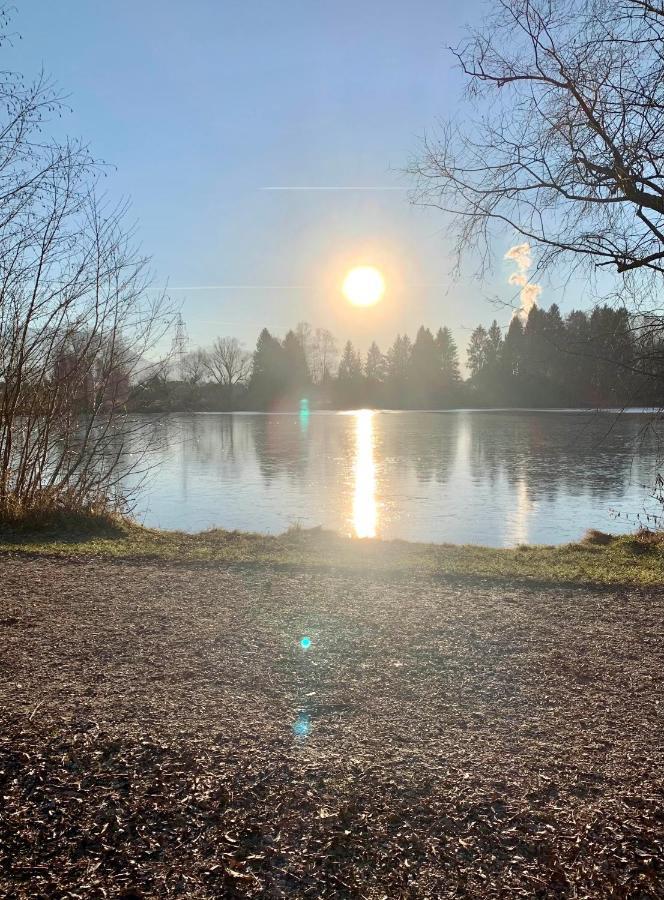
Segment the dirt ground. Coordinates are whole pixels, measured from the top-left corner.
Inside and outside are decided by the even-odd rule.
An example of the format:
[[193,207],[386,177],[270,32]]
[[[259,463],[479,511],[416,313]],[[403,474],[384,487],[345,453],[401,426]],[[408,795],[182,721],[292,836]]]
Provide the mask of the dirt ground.
[[2,556],[0,564],[0,896],[7,898],[271,897],[352,898],[545,897],[664,898],[664,591],[600,591],[472,581],[207,566]]

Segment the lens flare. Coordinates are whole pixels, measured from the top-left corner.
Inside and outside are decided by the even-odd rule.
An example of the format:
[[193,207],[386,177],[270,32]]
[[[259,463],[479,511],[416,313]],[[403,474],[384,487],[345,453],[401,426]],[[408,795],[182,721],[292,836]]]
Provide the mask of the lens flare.
[[309,402],[308,398],[302,398],[300,401],[299,422],[301,431],[303,434],[307,432],[309,423],[309,414],[310,416]]
[[302,637],[300,641],[300,645],[304,650],[308,649],[311,645],[311,640],[310,638],[305,636],[306,637]]
[[312,727],[310,715],[305,712],[301,712],[292,726],[292,731],[296,739],[303,740],[309,736]]

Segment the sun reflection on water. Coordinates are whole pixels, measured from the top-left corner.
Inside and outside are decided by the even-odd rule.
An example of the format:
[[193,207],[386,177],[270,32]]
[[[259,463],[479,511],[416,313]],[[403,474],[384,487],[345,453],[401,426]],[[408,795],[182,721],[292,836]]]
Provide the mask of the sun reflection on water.
[[513,522],[509,535],[510,543],[516,545],[529,543],[529,530],[530,518],[533,507],[533,504],[529,496],[527,482],[523,475],[521,475],[516,485],[516,499]]
[[356,442],[354,472],[353,525],[356,536],[360,538],[372,538],[376,536],[377,510],[375,495],[376,489],[376,478],[374,458],[374,445],[373,410],[358,410],[354,415],[356,424],[355,435]]

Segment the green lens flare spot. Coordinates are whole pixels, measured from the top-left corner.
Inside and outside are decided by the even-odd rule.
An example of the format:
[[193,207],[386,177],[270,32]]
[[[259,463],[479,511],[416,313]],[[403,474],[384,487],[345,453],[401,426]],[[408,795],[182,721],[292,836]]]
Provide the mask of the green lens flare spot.
[[310,638],[305,636],[306,637],[302,637],[300,641],[300,645],[304,650],[308,649],[311,645],[311,640]]

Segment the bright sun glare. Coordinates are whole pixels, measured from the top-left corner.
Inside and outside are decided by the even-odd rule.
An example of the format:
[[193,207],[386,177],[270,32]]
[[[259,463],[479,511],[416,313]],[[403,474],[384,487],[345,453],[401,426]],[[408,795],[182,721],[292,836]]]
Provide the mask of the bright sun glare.
[[379,270],[371,266],[361,266],[350,269],[343,283],[343,293],[353,306],[366,307],[376,304],[382,297],[385,289],[385,285],[383,277]]

